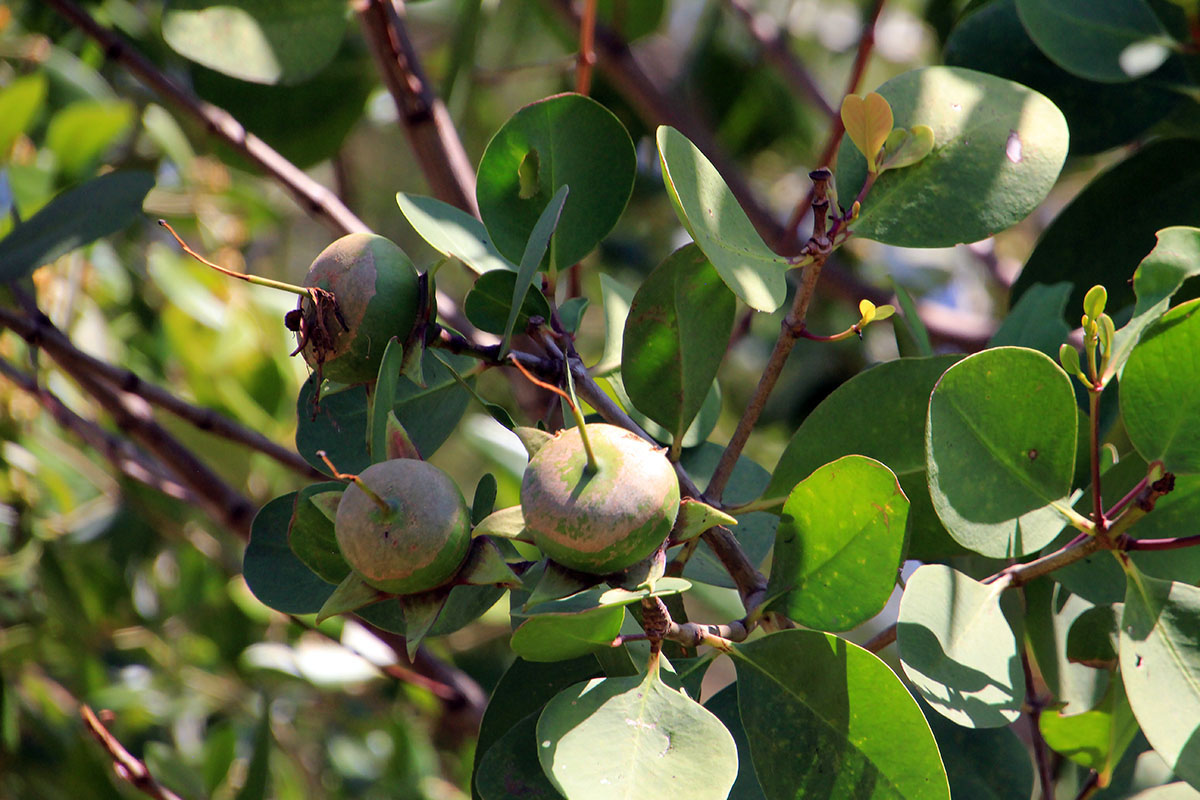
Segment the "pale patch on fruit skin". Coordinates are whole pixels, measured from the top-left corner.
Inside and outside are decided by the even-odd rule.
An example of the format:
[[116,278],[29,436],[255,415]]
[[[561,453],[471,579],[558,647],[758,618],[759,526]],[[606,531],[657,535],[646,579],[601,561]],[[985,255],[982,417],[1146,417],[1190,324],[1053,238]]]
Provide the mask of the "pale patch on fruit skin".
[[[404,341],[413,326],[417,312],[419,294],[416,270],[406,254],[388,239],[374,234],[356,233],[341,237],[323,250],[313,262],[304,281],[305,287],[317,287],[330,291],[334,295],[345,329],[330,320],[326,327],[333,339],[332,344],[324,353],[321,367],[324,377],[343,383],[359,383],[375,379],[379,363],[389,339],[394,335]],[[310,344],[302,352],[306,361],[315,369],[321,360]],[[306,310],[311,304],[305,299],[300,306]]]
[[449,581],[463,564],[470,546],[470,514],[460,490],[445,473],[427,462],[409,459],[395,459],[370,466],[357,477],[391,505],[395,511],[386,515],[378,505],[354,483],[350,484],[339,501],[335,522],[335,533],[342,556],[369,585],[394,594],[414,594],[432,589]]
[[539,548],[554,561],[573,569],[594,574],[607,574],[625,569],[650,555],[666,538],[674,523],[680,500],[678,479],[663,450],[625,429],[605,424],[591,424],[586,428],[601,469],[594,474],[584,476],[586,458],[577,428],[562,431],[536,453],[526,470],[521,489],[521,502],[526,526]]

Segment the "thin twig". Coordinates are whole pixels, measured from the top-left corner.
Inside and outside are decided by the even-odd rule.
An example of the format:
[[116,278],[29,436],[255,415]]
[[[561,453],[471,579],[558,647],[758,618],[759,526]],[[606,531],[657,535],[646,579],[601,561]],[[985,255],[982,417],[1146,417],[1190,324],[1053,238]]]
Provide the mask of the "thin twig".
[[475,192],[475,174],[448,111],[428,80],[407,32],[402,13],[403,3],[390,0],[359,0],[355,7],[366,39],[374,54],[385,84],[392,97],[413,151],[434,196],[475,216],[479,215]]
[[72,0],[45,0],[45,4],[53,8],[102,47],[106,57],[124,65],[141,81],[177,107],[205,124],[209,133],[216,135],[243,156],[257,165],[290,191],[302,209],[326,222],[340,233],[366,232],[370,229],[329,190],[314,180],[245,128],[228,112],[195,96],[169,78],[155,65],[120,37],[100,24]]
[[80,714],[86,728],[107,752],[112,760],[112,767],[117,776],[144,794],[156,800],[182,800],[179,796],[159,783],[150,772],[145,763],[131,754],[105,726],[88,705],[80,705]]
[[1089,772],[1087,780],[1080,788],[1075,800],[1089,800],[1101,788],[1100,783],[1100,773],[1094,769]]
[[1127,551],[1162,551],[1187,548],[1196,546],[1200,546],[1200,534],[1156,539],[1123,538],[1118,540],[1119,549]]
[[807,312],[824,264],[831,251],[831,241],[824,228],[824,213],[828,205],[827,190],[833,174],[825,168],[810,173],[815,189],[813,207],[820,207],[820,224],[814,228],[814,236],[805,247],[814,260],[804,269],[801,287],[795,293],[791,309],[782,322],[780,333],[753,395],[747,405],[730,440],[720,458],[704,495],[708,502],[719,502],[735,466],[781,374],[788,357],[804,328]]
[[276,443],[256,431],[251,430],[212,410],[191,405],[165,389],[145,381],[131,371],[110,364],[79,350],[45,315],[35,314],[32,319],[8,309],[0,308],[0,327],[7,327],[29,343],[45,349],[58,363],[89,371],[121,391],[136,395],[186,421],[198,429],[244,445],[262,453],[307,478],[322,479],[322,475],[295,452]]
[[110,434],[94,422],[86,419],[69,408],[53,393],[39,384],[35,377],[16,368],[6,360],[0,359],[0,372],[22,390],[34,396],[60,427],[74,434],[93,450],[105,456],[114,467],[124,475],[174,498],[190,503],[197,503],[197,498],[190,490],[179,482],[160,464],[138,449],[129,441]]
[[[843,96],[857,93],[870,55],[874,47],[876,26],[884,4],[887,0],[876,0],[860,36],[854,62],[850,71]],[[795,208],[780,236],[772,240],[779,252],[790,255],[799,243],[799,228],[811,209],[814,195],[812,190]],[[831,168],[844,132],[844,125],[839,112],[832,116],[825,146],[816,166]]]
[[767,14],[757,12],[744,0],[725,0],[727,4],[743,22],[751,35],[757,42],[764,56],[796,90],[805,96],[827,117],[835,117],[839,113],[825,96],[817,81],[793,53],[786,30]]
[[86,360],[75,357],[76,348],[63,346],[66,338],[45,315],[40,313],[36,324],[11,310],[0,308],[0,324],[15,331],[32,345],[40,347],[112,416],[118,427],[169,466],[183,484],[203,501],[211,515],[243,538],[247,538],[256,507],[246,498],[232,488],[155,420],[150,405],[140,396],[126,391],[105,381]]
[[[637,62],[627,43],[616,32],[597,23],[595,34],[597,61],[616,90],[627,99],[643,121],[650,126],[665,124],[677,128],[703,152],[721,174],[740,205],[765,241],[776,241],[784,229],[773,214],[760,203],[733,163],[718,145],[711,131],[685,103],[661,90]],[[570,0],[545,0],[571,27],[574,36],[578,36],[582,21]]]
[[1042,698],[1038,695],[1027,648],[1022,648],[1021,659],[1026,685],[1027,718],[1034,757],[1040,784],[1042,800],[1055,800],[1052,756],[1041,733],[1039,722],[1044,706]]
[[585,0],[583,13],[581,19],[579,41],[579,50],[577,58],[576,85],[576,92],[583,95],[590,93],[592,71],[596,62],[595,48],[594,44],[597,9],[597,0]]
[[[413,685],[426,690],[447,703],[455,703],[461,699],[460,693],[452,687],[398,663],[383,665],[375,665],[381,672],[396,681]],[[313,625],[294,615],[288,615],[289,619],[295,624],[328,640],[339,645],[351,653],[365,659],[367,658],[358,651],[322,628]]]

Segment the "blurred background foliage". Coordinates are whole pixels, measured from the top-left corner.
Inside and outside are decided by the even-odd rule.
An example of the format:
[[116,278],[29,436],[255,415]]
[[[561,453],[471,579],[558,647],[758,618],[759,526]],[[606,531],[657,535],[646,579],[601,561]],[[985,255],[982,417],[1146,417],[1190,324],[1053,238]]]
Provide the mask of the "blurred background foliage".
[[[467,797],[473,738],[479,701],[506,667],[508,620],[502,609],[457,634],[428,643],[428,656],[457,670],[458,704],[439,698],[437,680],[399,680],[380,671],[395,655],[354,623],[331,619],[317,631],[266,609],[249,594],[239,574],[244,541],[200,510],[115,473],[102,452],[61,427],[37,398],[10,380],[0,380],[0,796],[16,798],[134,797],[137,791],[118,781],[77,717],[80,702],[113,711],[111,730],[183,797]],[[289,446],[295,433],[297,392],[307,373],[281,320],[293,297],[226,279],[185,257],[152,221],[163,216],[203,253],[226,267],[299,283],[312,257],[336,235],[297,206],[278,185],[136,80],[46,2],[0,2],[0,235],[64,189],[112,168],[145,168],[156,177],[141,223],[37,270],[26,289],[79,348]],[[240,1],[236,6],[299,13],[311,24],[286,30],[277,64],[230,61],[223,41],[188,33],[186,12],[207,5],[199,0],[105,0],[84,5],[100,23],[120,33],[169,77],[223,109],[337,194],[368,226],[398,242],[422,268],[436,259],[395,208],[395,192],[430,193],[351,9],[341,0]],[[873,3],[866,0],[605,0],[600,4],[661,93],[706,123],[770,215],[781,221],[805,198],[830,118],[772,59],[762,36],[774,26],[825,102],[837,106]],[[495,130],[521,105],[573,87],[575,37],[556,0],[431,0],[406,4],[407,25],[433,85],[445,100],[474,165]],[[941,350],[979,348],[1005,311],[1008,287],[1042,227],[1085,181],[1118,157],[1104,149],[1075,156],[1051,200],[1025,223],[984,245],[923,252],[854,241],[839,254],[841,275],[823,284],[809,322],[813,330],[840,330],[855,321],[862,288],[890,295],[893,281],[916,296]],[[598,272],[632,285],[686,238],[665,197],[651,135],[657,122],[601,71],[592,92],[626,124],[639,150],[639,177],[630,207],[612,234],[583,264],[583,288],[592,301],[579,346],[586,358],[598,359],[604,343]],[[797,348],[748,453],[770,467],[798,422],[828,391],[864,366],[897,354],[889,326],[870,327],[865,341]],[[889,0],[878,21],[863,90],[914,66],[936,62],[967,0]],[[497,474],[501,507],[515,503],[523,454],[477,406],[433,460],[469,491],[486,471]],[[306,484],[305,479],[263,455],[162,414],[159,421],[256,505]],[[723,367],[724,411],[713,438],[728,437],[777,333],[778,318],[757,315]],[[112,429],[102,407],[58,370],[42,368],[42,385],[78,414]],[[482,393],[528,422],[528,411],[503,375],[483,375]],[[1197,107],[1180,96],[1164,101],[1160,125],[1186,131]],[[3,334],[0,358],[29,370],[29,350],[19,336]],[[461,299],[470,275],[453,265],[439,273],[439,289]]]

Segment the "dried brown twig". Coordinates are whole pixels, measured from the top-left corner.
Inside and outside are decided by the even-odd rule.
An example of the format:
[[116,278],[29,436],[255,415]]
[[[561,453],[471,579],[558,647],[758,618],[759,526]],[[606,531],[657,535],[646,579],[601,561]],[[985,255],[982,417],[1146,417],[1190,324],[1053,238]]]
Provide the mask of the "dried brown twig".
[[[85,704],[80,707],[80,716],[89,732],[107,752],[112,760],[113,769],[117,776],[144,794],[156,800],[182,800],[179,796],[158,782],[150,772],[144,761],[133,756],[107,728],[98,716]],[[100,715],[108,715],[103,710]]]

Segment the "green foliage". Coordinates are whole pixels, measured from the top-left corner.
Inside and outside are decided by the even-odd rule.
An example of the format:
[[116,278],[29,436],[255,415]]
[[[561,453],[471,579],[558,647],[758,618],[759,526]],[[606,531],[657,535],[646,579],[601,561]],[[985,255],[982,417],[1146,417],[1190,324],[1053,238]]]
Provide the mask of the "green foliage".
[[[593,55],[564,3],[388,3],[157,1],[93,4],[100,30],[56,17],[57,4],[14,3],[0,35],[0,279],[0,595],[0,796],[124,797],[109,753],[72,720],[85,702],[165,787],[193,797],[702,798],[1194,798],[1200,788],[1200,536],[1200,434],[1197,199],[1195,2],[1140,0],[897,3],[862,35],[847,98],[821,94],[846,82],[833,12],[822,6],[816,35],[764,4],[709,4],[697,15],[659,0],[600,0]],[[287,357],[295,345],[360,329],[353,291],[306,294],[329,313],[275,295],[330,239],[369,232],[404,268],[404,295],[377,305],[346,371]],[[400,511],[450,498],[453,541],[434,549],[435,576],[412,581],[426,528]],[[188,261],[152,222],[165,214],[225,275]],[[945,50],[897,48],[892,21],[935,29]],[[416,475],[375,496],[365,491],[390,463]],[[530,485],[560,484],[553,527]],[[665,42],[682,48],[668,78],[653,68]],[[347,537],[352,516],[372,535],[366,556]],[[651,511],[621,539],[623,506]]]

